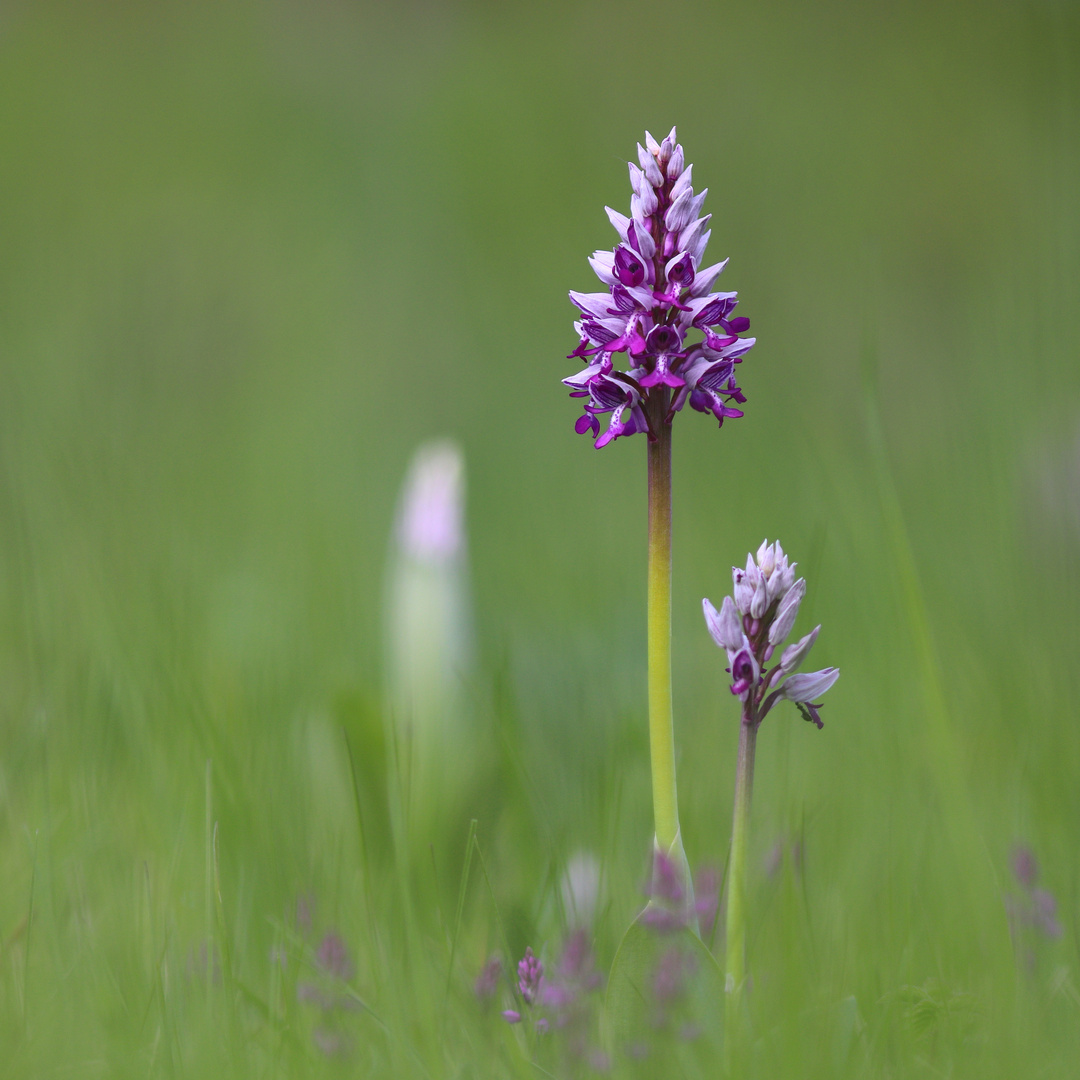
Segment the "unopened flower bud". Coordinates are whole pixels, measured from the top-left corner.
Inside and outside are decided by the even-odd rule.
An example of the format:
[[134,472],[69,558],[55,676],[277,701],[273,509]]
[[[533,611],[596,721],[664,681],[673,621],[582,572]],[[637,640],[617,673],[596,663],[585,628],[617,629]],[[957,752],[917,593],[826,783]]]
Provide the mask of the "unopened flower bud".
[[769,630],[768,640],[771,645],[777,645],[785,639],[793,628],[800,604],[805,594],[806,585],[804,579],[800,579],[787,592],[780,604],[773,622]]
[[787,647],[781,655],[781,667],[785,673],[790,673],[796,670],[811,650],[821,628],[820,624],[797,642]]
[[745,615],[749,612],[755,589],[755,581],[756,575],[752,576],[748,572],[738,567],[733,567],[732,572],[734,587],[734,602],[737,609],[741,614]]
[[769,544],[766,538],[762,543],[757,551],[756,560],[761,572],[767,577],[772,574],[775,567],[775,550],[774,545]]
[[765,613],[768,607],[768,598],[767,583],[764,575],[759,574],[754,593],[750,606],[750,613],[754,619],[760,619]]
[[743,636],[741,620],[731,597],[725,597],[719,613],[707,598],[702,601],[705,620],[711,636],[718,646],[726,650],[737,649],[741,644]]

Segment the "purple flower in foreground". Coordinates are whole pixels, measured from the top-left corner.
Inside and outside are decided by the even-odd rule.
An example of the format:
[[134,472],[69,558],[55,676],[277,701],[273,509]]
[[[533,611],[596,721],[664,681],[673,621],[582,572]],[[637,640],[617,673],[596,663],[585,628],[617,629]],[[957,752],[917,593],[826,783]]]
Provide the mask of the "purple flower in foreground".
[[[694,194],[691,165],[686,165],[674,128],[659,145],[647,131],[645,147],[637,145],[639,165],[629,164],[632,190],[630,218],[607,207],[607,214],[621,241],[611,252],[598,251],[588,260],[607,292],[569,294],[583,316],[574,326],[580,340],[569,358],[581,358],[588,366],[564,381],[574,397],[584,398],[584,413],[574,426],[579,434],[590,432],[599,448],[621,436],[647,432],[650,440],[658,437],[651,424],[669,422],[685,403],[722,421],[744,415],[738,407],[746,400],[736,381],[735,369],[756,339],[739,337],[749,328],[749,318],[731,316],[738,301],[736,292],[710,292],[727,260],[703,268],[711,215],[699,216],[707,190]],[[650,420],[646,406],[654,393],[669,403],[661,416]],[[600,415],[611,413],[607,429],[600,435]],[[615,369],[615,357],[625,353],[625,371]]]
[[1057,917],[1057,904],[1054,895],[1044,888],[1036,887],[1039,872],[1038,863],[1031,849],[1024,845],[1017,845],[1013,850],[1011,858],[1014,876],[1026,894],[1022,900],[1018,901],[1012,898],[1006,898],[1006,904],[1014,930],[1023,925],[1033,926],[1049,937],[1056,938],[1062,936],[1063,928]]
[[779,543],[763,542],[755,557],[749,554],[745,569],[733,567],[733,596],[725,597],[719,612],[707,598],[702,601],[706,624],[716,644],[727,652],[732,679],[731,692],[740,698],[747,713],[759,723],[777,701],[786,699],[795,703],[803,717],[821,729],[820,704],[812,703],[834,685],[840,672],[834,667],[807,674],[794,674],[816,641],[820,626],[784,650],[777,665],[766,668],[776,649],[790,633],[806,588],[804,579],[795,580],[795,563],[790,563]]
[[478,1000],[485,1003],[495,996],[502,971],[502,965],[500,959],[496,956],[492,956],[478,974],[474,983],[474,993]]
[[321,967],[327,972],[343,981],[347,982],[351,980],[355,972],[352,962],[349,957],[347,947],[343,939],[334,931],[329,931],[322,940],[317,951],[317,959]]
[[[526,1006],[531,1007],[538,1005],[547,985],[544,975],[544,965],[534,954],[531,947],[527,947],[525,954],[517,966],[518,990]],[[502,1012],[503,1019],[512,1024],[520,1023],[525,1018],[521,1010],[509,1009]]]
[[518,963],[518,987],[523,999],[530,1005],[535,1003],[541,987],[544,971],[543,963],[534,955],[532,949],[528,946],[524,958]]
[[1024,845],[1017,845],[1013,850],[1011,858],[1013,873],[1019,883],[1027,889],[1031,889],[1036,883],[1038,876],[1038,866],[1036,858],[1030,848]]
[[524,1004],[524,1009],[509,1009],[502,1012],[503,1019],[510,1024],[529,1022],[537,1033],[545,1033],[553,1028],[562,1035],[566,1048],[572,1056],[584,1057],[590,1048],[589,1037],[595,1005],[595,992],[602,987],[602,979],[596,970],[593,955],[586,932],[579,929],[574,931],[566,942],[552,977],[545,975],[545,967],[529,947],[517,967],[519,991]]

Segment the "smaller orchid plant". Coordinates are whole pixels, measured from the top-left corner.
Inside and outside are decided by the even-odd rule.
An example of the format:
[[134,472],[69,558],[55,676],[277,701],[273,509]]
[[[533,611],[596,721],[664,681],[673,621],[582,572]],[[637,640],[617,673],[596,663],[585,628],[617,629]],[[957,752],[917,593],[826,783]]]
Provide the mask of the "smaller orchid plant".
[[728,1017],[734,1018],[745,975],[746,909],[745,896],[748,830],[757,728],[780,700],[793,701],[803,718],[822,729],[821,704],[816,702],[839,678],[839,670],[833,666],[811,673],[796,673],[814,645],[820,630],[820,625],[781,652],[778,663],[768,666],[794,627],[798,610],[807,590],[804,578],[795,579],[796,563],[791,563],[778,542],[771,544],[766,539],[755,555],[748,555],[745,568],[733,567],[733,596],[725,596],[719,612],[708,599],[703,599],[704,620],[715,643],[726,652],[732,682],[730,689],[742,706],[728,883],[726,985],[729,998]]
[[758,725],[780,699],[794,702],[805,719],[823,728],[819,706],[812,701],[826,692],[839,678],[838,668],[826,668],[810,674],[793,674],[808,655],[820,632],[820,625],[784,650],[777,665],[770,669],[765,666],[791,632],[806,589],[805,579],[795,579],[795,563],[790,563],[780,544],[763,541],[756,556],[748,555],[745,569],[733,567],[734,596],[725,596],[719,612],[707,598],[702,600],[706,624],[715,643],[727,653],[732,680],[731,691],[743,703],[743,722]]

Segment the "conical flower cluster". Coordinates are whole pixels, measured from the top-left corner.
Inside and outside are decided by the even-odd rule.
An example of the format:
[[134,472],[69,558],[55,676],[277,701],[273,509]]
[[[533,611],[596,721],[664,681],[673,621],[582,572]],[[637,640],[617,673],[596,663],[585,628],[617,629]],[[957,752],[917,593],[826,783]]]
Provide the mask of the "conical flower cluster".
[[[744,414],[730,403],[743,404],[746,399],[736,382],[735,367],[756,340],[738,336],[749,329],[749,318],[731,316],[737,302],[736,292],[709,292],[728,260],[702,268],[711,215],[699,216],[708,189],[695,194],[691,185],[692,165],[686,165],[674,128],[659,145],[647,131],[645,147],[637,146],[639,165],[629,164],[632,194],[630,218],[606,208],[620,241],[612,252],[596,251],[589,261],[608,292],[569,294],[583,316],[575,325],[580,341],[570,358],[583,358],[588,366],[563,382],[571,388],[571,396],[585,398],[584,413],[575,424],[578,433],[591,432],[598,448],[619,437],[645,431],[654,440],[653,423],[668,423],[687,402],[696,410],[710,413],[720,421]],[[669,394],[670,402],[659,419],[649,417],[646,405],[652,393]],[[600,415],[611,413],[607,429],[600,435]],[[625,354],[626,371],[615,368],[617,354]]]
[[795,568],[779,544],[763,541],[755,557],[749,554],[745,569],[733,567],[734,596],[725,597],[719,613],[708,599],[702,600],[706,624],[716,644],[726,651],[732,680],[731,692],[744,703],[744,713],[759,723],[779,699],[794,701],[805,718],[822,728],[818,705],[811,703],[835,684],[840,672],[834,667],[807,674],[793,674],[807,656],[818,635],[820,626],[784,650],[777,665],[770,669],[765,666],[793,628],[806,587],[804,578],[795,579]]

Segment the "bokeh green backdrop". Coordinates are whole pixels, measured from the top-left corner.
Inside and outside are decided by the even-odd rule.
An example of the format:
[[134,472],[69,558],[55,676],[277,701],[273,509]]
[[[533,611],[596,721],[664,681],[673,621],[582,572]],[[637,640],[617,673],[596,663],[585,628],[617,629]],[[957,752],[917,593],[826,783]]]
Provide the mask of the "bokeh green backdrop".
[[[754,823],[759,849],[799,834],[820,956],[792,982],[855,995],[868,1024],[890,991],[931,978],[980,996],[984,1030],[948,1067],[1064,1069],[1076,1050],[1080,814],[1077,645],[1080,556],[1080,187],[1080,17],[1069,3],[313,3],[6,3],[0,10],[0,1029],[16,1077],[63,1067],[101,1076],[166,1068],[155,1035],[162,957],[174,955],[173,982],[204,928],[206,760],[223,837],[223,901],[237,962],[259,981],[275,918],[305,889],[318,893],[326,920],[349,926],[356,873],[336,728],[380,711],[383,570],[397,489],[414,446],[434,434],[460,439],[468,463],[468,523],[481,664],[474,792],[455,809],[442,884],[412,882],[419,908],[452,903],[467,819],[476,816],[521,949],[542,926],[540,894],[563,854],[583,846],[608,853],[610,941],[633,913],[649,829],[644,700],[644,443],[626,439],[599,453],[571,430],[576,409],[557,380],[573,371],[570,288],[592,288],[586,255],[613,242],[602,206],[626,209],[634,141],[675,124],[714,218],[711,246],[760,341],[742,367],[748,414],[720,431],[700,414],[680,415],[675,432],[675,682],[684,834],[692,860],[722,864],[729,826],[737,715],[699,609],[762,538],[778,536],[809,578],[805,627],[824,622],[816,658],[843,669],[819,734],[786,714],[763,730]],[[1039,944],[1038,968],[1014,961],[1004,911],[1010,845],[1030,843],[1058,905],[1065,936]],[[176,1021],[172,1068],[198,1068],[194,1017]],[[764,912],[760,963],[786,964],[781,922]],[[383,761],[376,734],[359,750],[376,790]],[[469,894],[474,926],[490,924],[482,893]],[[486,955],[482,928],[459,978]]]

